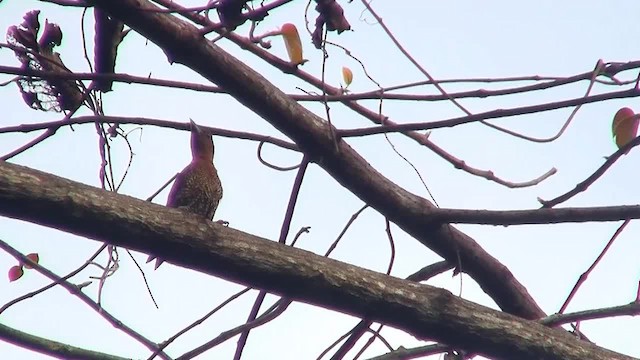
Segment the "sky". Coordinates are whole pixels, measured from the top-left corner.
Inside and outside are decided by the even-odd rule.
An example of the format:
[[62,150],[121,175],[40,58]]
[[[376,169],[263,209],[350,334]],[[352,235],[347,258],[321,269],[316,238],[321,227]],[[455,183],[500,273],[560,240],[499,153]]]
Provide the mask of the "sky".
[[[525,4],[502,1],[466,2],[415,1],[370,3],[400,42],[435,79],[529,76],[569,76],[591,71],[599,59],[608,62],[625,62],[640,59],[638,14],[640,5],[637,1],[600,2],[592,1],[539,1]],[[636,98],[583,105],[564,135],[552,143],[532,143],[509,136],[477,123],[432,131],[430,140],[473,167],[494,172],[498,177],[516,182],[534,179],[554,167],[559,172],[534,188],[511,189],[458,170],[429,150],[398,134],[388,136],[398,151],[417,168],[440,207],[471,209],[531,209],[539,207],[538,198],[549,199],[568,191],[598,168],[616,149],[611,136],[612,115],[623,105],[640,111]],[[548,314],[556,313],[578,278],[589,266],[621,223],[602,223],[514,226],[457,225],[506,266]],[[135,264],[123,249],[119,249],[120,267],[103,288],[102,303],[116,317],[154,341],[161,342],[244,287],[168,264],[154,272],[151,265],[142,266],[160,309],[154,308]],[[258,163],[255,142],[215,136],[215,159],[225,194],[214,218],[229,221],[231,227],[272,240],[278,237],[296,171],[278,172]],[[286,138],[265,121],[227,95],[119,83],[103,98],[106,115],[146,117],[186,122]],[[143,358],[149,355],[143,346],[114,328],[63,289],[56,288],[8,309],[1,317],[2,323],[39,336],[120,356]],[[303,304],[293,304],[281,317],[252,332],[244,354],[244,359],[314,359],[359,319]],[[300,247],[321,254],[333,242],[351,216],[364,204],[314,164],[308,167],[291,227],[291,237],[304,225],[312,229],[299,240]],[[188,133],[155,127],[125,126],[135,155],[120,193],[145,199],[190,161]],[[329,40],[344,47],[365,64],[367,73],[384,87],[427,80],[392,44],[360,1],[341,2],[353,31],[329,35]],[[640,276],[640,225],[632,221],[578,292],[567,312],[626,304],[634,300]],[[60,129],[56,135],[10,161],[99,187],[98,137],[92,124]],[[42,265],[62,276],[79,266],[102,244],[22,221],[0,217],[0,238],[24,253],[39,252]],[[21,22],[25,11],[41,9],[40,19],[60,24],[65,37],[58,50],[68,68],[82,73],[89,70],[82,52],[81,11],[35,1],[4,0],[0,4],[0,30]],[[382,273],[388,267],[389,251],[383,216],[369,208],[359,216],[331,257]],[[639,149],[623,157],[593,186],[561,206],[637,205]],[[132,32],[120,46],[116,72],[207,84],[203,78],[181,65],[170,65],[161,49]],[[414,194],[429,196],[414,170],[396,154],[382,135],[347,140],[380,172]],[[628,317],[582,322],[581,329],[597,345],[640,358],[640,348],[634,335],[640,333],[640,319]],[[166,349],[175,357],[245,320],[257,292],[251,291]],[[459,100],[472,112],[539,104],[581,97],[589,84],[585,81],[551,90],[510,96]],[[274,30],[288,21],[298,26],[308,62],[301,69],[320,78],[322,67],[321,51],[314,49],[305,30],[305,1],[292,1],[259,24],[257,33]],[[450,102],[384,101],[383,112],[397,123],[441,120],[464,115]],[[392,275],[402,278],[441,258],[392,225],[397,253]],[[15,85],[0,87],[1,127],[62,119],[61,114],[32,111],[24,104]],[[547,137],[556,133],[573,109],[564,109],[491,121],[531,136]],[[223,39],[217,43],[289,94],[317,91],[298,79],[282,73]],[[349,89],[354,93],[378,89],[355,60],[338,47],[328,47],[326,81],[339,87],[343,65],[353,69],[354,80]],[[450,271],[427,282],[484,305],[497,307],[468,276],[452,277]],[[29,271],[15,283],[0,279],[0,305],[49,283],[35,271]],[[334,102],[331,106],[332,123],[340,128],[372,127],[372,123]],[[298,163],[301,155],[273,147],[265,147],[264,158],[283,167]],[[129,160],[128,148],[120,138],[112,142],[116,178],[121,176]],[[0,134],[0,155],[12,151],[38,134]],[[43,359],[48,357],[1,342],[0,351],[8,359]],[[406,334],[386,327],[382,333],[394,347],[424,344]],[[531,82],[501,84],[445,84],[447,92],[525,85]],[[199,358],[231,358],[235,349],[235,337]],[[12,51],[0,48],[0,65],[20,66]],[[93,266],[72,279],[79,284],[101,272]],[[281,39],[273,38],[272,54],[287,57]],[[0,252],[0,271],[16,264],[10,255]],[[387,352],[378,341],[362,357],[367,358]],[[321,117],[326,113],[322,103],[302,103]],[[85,20],[86,39],[93,39],[91,10]],[[622,89],[597,83],[594,94]],[[437,94],[433,87],[408,89],[411,93]],[[620,80],[636,79],[637,72],[631,71],[619,75]],[[98,287],[95,282],[84,290],[95,299]],[[167,193],[165,189],[153,202],[165,204]],[[369,109],[378,110],[377,101],[362,101]],[[135,259],[142,264],[147,255],[134,252]],[[277,300],[269,295],[263,309]],[[246,36],[246,24],[236,31]],[[0,84],[12,78],[0,74]],[[190,7],[203,3],[183,2]],[[309,18],[316,17],[311,5]]]

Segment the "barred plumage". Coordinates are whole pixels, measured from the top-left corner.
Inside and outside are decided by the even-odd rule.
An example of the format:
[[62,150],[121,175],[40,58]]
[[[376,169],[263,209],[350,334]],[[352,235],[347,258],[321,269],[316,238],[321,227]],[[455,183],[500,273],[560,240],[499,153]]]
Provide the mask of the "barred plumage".
[[[183,209],[187,211],[205,217],[211,221],[222,197],[222,185],[213,162],[214,148],[211,134],[197,126],[195,122],[191,121],[191,140],[192,160],[190,164],[178,174],[168,196],[167,207]],[[157,259],[155,269],[164,261]],[[155,256],[150,256],[147,262],[153,260]]]

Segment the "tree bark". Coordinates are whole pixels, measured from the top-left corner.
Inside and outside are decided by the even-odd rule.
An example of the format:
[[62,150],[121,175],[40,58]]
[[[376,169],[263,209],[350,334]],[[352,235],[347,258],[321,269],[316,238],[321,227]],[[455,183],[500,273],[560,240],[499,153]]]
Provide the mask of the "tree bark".
[[457,297],[445,290],[385,275],[344,263],[238,231],[176,209],[171,209],[127,196],[109,192],[21,166],[0,161],[0,215],[27,221],[58,229],[62,231],[159,256],[169,262],[293,299],[389,325],[405,331],[419,338],[434,340],[458,348],[496,358],[590,360],[632,359],[577,339],[560,329],[548,328],[538,323],[484,307]]

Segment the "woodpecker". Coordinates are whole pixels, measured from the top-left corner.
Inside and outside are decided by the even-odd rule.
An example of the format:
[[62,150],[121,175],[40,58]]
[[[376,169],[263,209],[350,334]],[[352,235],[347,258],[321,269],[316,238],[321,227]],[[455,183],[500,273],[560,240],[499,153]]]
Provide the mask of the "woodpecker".
[[[192,161],[177,175],[169,194],[166,206],[172,208],[178,208],[205,218],[212,220],[223,194],[222,185],[213,162],[214,146],[211,134],[191,120],[190,126],[191,132],[191,143]],[[162,264],[163,260],[151,255],[147,262],[156,259],[156,269]]]

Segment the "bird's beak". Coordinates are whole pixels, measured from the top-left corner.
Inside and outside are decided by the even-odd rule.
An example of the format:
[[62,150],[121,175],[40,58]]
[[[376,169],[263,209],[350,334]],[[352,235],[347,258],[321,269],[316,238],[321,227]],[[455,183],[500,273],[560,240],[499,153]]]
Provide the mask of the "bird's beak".
[[191,131],[198,133],[201,133],[202,131],[202,129],[191,119],[190,118],[190,123]]

